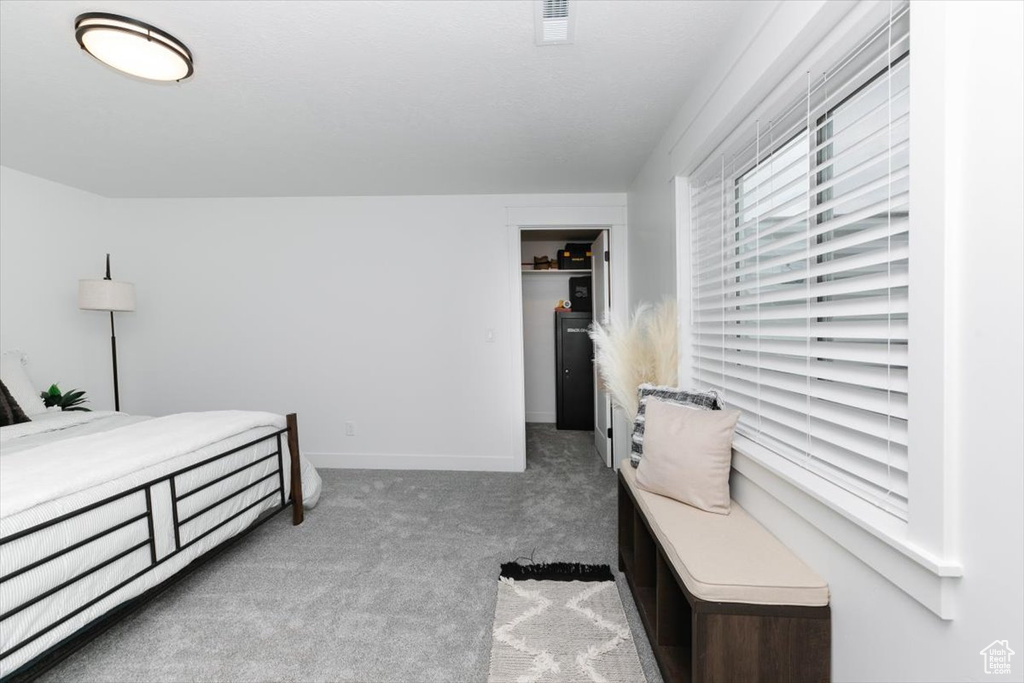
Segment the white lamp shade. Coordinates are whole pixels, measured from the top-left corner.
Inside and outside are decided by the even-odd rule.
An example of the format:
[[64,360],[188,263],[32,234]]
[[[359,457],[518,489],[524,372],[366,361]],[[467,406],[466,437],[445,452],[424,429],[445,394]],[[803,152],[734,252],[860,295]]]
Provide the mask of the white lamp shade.
[[81,310],[113,311],[123,312],[136,310],[136,302],[134,284],[132,283],[101,279],[102,280],[80,280],[78,302]]

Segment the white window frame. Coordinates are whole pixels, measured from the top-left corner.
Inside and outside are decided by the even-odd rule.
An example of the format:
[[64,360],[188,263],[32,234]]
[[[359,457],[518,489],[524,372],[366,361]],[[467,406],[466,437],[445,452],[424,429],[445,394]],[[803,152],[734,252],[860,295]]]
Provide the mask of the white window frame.
[[[758,497],[752,486],[770,494],[943,619],[956,616],[952,597],[962,571],[954,541],[955,492],[952,483],[952,418],[955,349],[950,348],[950,310],[954,300],[948,293],[947,266],[951,262],[947,250],[952,211],[945,203],[947,153],[951,146],[945,118],[950,98],[945,85],[945,12],[941,3],[914,3],[911,12],[910,94],[911,226],[909,302],[909,407],[910,509],[906,523],[740,435],[735,438],[733,464],[733,491],[738,500]],[[859,4],[746,118],[738,131],[792,99],[810,73],[819,73],[870,32],[889,5],[885,1]],[[681,325],[680,380],[685,387],[693,383],[690,317],[690,188],[686,172],[676,179],[677,235],[678,260],[677,278]],[[732,142],[732,134],[720,142],[723,149]]]

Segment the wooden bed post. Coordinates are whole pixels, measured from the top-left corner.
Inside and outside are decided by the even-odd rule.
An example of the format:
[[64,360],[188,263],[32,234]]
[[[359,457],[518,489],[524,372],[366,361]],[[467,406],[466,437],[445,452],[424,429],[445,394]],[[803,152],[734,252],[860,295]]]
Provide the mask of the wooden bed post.
[[288,432],[287,440],[290,453],[292,512],[293,525],[302,524],[304,517],[302,483],[301,478],[301,468],[298,438],[297,415],[291,412],[286,418]]

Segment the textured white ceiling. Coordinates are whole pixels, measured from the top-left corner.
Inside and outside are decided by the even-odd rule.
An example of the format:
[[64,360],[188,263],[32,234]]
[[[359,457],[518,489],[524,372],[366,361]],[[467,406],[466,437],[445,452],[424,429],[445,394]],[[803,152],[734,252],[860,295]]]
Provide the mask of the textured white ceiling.
[[[0,164],[104,195],[121,197],[282,196],[605,191],[625,190],[695,83],[743,13],[744,2],[701,1],[576,1],[576,41],[572,46],[535,46],[532,2],[524,0],[457,2],[236,2],[206,1],[96,2],[3,0],[0,4]],[[79,50],[73,36],[73,19],[85,10],[121,13],[158,26],[184,41],[195,55],[196,76],[173,86],[149,84],[113,72]]]

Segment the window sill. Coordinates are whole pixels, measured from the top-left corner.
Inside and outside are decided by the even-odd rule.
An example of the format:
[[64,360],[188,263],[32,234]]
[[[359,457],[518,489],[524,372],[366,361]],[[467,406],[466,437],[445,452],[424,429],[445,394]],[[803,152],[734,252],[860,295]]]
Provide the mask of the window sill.
[[737,435],[734,441],[733,469],[797,514],[916,600],[943,619],[953,619],[951,599],[952,589],[963,572],[960,564],[948,557],[940,557],[915,544],[909,537],[907,524],[849,493],[822,480],[804,469],[777,456],[748,438]]

